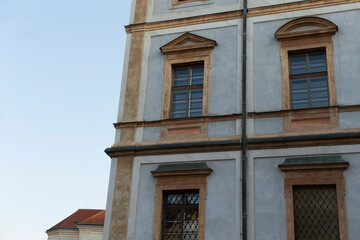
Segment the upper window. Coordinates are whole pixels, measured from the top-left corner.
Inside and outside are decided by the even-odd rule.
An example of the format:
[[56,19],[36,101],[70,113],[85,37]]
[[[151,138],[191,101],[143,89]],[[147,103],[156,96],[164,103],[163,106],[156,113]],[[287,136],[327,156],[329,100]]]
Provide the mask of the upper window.
[[336,25],[329,21],[321,18],[313,17],[307,17],[294,20],[280,27],[275,34],[275,38],[281,42],[280,52],[282,64],[283,105],[283,109],[299,109],[332,106],[336,106],[336,96],[335,77],[333,63],[333,46],[332,35],[336,33],[337,29]]
[[193,117],[202,116],[203,95],[203,91],[204,69],[203,64],[199,65],[179,67],[174,67],[173,72],[172,102],[172,107],[171,114],[172,118],[178,118]]
[[306,108],[321,107],[329,106],[328,81],[328,77],[326,59],[326,51],[315,51],[299,54],[293,54],[289,53],[290,80],[291,100],[291,108],[294,109]]
[[160,48],[161,52],[166,55],[163,98],[163,108],[162,119],[177,118],[182,118],[204,116],[208,115],[208,104],[209,82],[211,54],[211,50],[216,46],[216,42],[212,40],[189,33],[185,33],[179,37]]

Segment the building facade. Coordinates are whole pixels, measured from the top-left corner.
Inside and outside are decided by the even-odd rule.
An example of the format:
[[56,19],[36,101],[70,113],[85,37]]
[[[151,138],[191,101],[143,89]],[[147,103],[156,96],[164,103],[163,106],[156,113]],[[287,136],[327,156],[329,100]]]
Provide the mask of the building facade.
[[137,240],[144,239],[163,240],[180,239],[217,240],[221,239],[232,240],[248,239],[257,240],[345,239],[360,240],[360,206],[357,202],[360,198],[360,81],[360,27],[360,0],[306,0],[302,1],[256,0],[245,2],[237,0],[132,0],[130,24],[126,26],[127,40],[119,107],[115,143],[105,151],[111,158],[111,169],[103,240]]
[[105,210],[89,209],[80,209],[75,212],[46,231],[48,236],[48,240],[99,240],[103,239],[103,233],[105,214]]

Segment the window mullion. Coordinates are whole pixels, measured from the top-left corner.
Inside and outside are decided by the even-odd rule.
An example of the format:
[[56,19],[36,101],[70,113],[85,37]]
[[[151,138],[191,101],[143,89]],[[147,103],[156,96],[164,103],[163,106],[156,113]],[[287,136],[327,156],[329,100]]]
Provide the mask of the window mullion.
[[310,77],[307,77],[307,82],[308,88],[307,93],[308,91],[308,105],[310,109],[312,107],[311,100],[311,82]]

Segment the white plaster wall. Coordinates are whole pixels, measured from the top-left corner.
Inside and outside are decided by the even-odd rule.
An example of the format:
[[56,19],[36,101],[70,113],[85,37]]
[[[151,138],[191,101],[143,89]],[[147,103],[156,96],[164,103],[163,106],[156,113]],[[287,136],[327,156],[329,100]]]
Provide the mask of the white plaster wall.
[[110,235],[110,228],[112,211],[112,207],[115,189],[116,172],[117,166],[117,158],[112,158],[111,161],[110,172],[108,188],[105,217],[104,223],[103,234],[103,240],[108,240]]
[[174,6],[173,7],[172,0],[149,0],[148,21],[157,21],[195,16],[210,14],[214,13],[231,11],[241,9],[240,0],[202,0],[193,2],[185,3]]
[[358,55],[360,54],[360,45],[353,39],[360,39],[360,33],[357,22],[360,22],[360,4],[350,4],[335,7],[319,8],[306,11],[293,12],[253,18],[250,18],[249,31],[249,70],[249,85],[248,92],[251,97],[249,104],[249,109],[253,109],[255,112],[274,111],[282,109],[282,86],[281,71],[280,48],[280,42],[274,38],[274,33],[284,24],[298,17],[311,16],[315,16],[327,19],[333,22],[339,27],[339,31],[333,36],[334,48],[334,62],[337,96],[338,105],[354,105],[360,103],[360,95],[357,90],[360,86],[358,79],[360,72]]
[[360,208],[358,201],[360,198],[360,175],[358,174],[360,170],[360,145],[346,145],[342,146],[329,146],[267,150],[253,151],[249,151],[248,192],[248,211],[249,239],[260,240],[276,239],[281,240],[286,240],[286,224],[285,211],[284,186],[284,173],[278,169],[278,164],[282,163],[287,157],[311,156],[326,155],[341,155],[345,161],[349,161],[350,165],[348,169],[344,171],[346,194],[345,198],[346,202],[346,211],[349,236],[349,240],[356,240],[360,239],[360,233],[357,228],[360,224]]
[[208,182],[208,191],[206,205],[206,217],[205,238],[208,240],[229,239],[240,240],[240,208],[241,204],[240,199],[240,152],[224,152],[222,153],[205,153],[140,157],[136,157],[134,161],[133,182],[131,194],[131,200],[128,233],[129,233],[128,240],[133,239],[152,239],[153,230],[155,190],[156,179],[151,175],[151,171],[157,168],[158,164],[163,163],[206,161],[209,167],[213,169],[213,173],[207,178]]
[[76,228],[76,230],[58,229],[59,230],[54,230],[47,233],[48,235],[48,240],[79,240],[79,232]]
[[269,6],[281,4],[295,2],[299,2],[299,0],[248,0],[248,8],[253,8],[258,7]]
[[190,32],[197,35],[217,41],[217,46],[211,52],[211,63],[209,88],[209,115],[223,115],[236,113],[238,109],[240,94],[239,95],[240,88],[239,84],[240,80],[238,75],[240,66],[239,61],[238,49],[239,43],[238,25],[239,21],[230,21],[218,24],[199,25],[185,28],[173,29],[173,32],[165,31],[153,32],[147,44],[151,43],[149,56],[144,56],[148,61],[148,67],[147,84],[142,84],[141,89],[146,89],[146,97],[140,99],[140,105],[144,105],[144,120],[148,121],[161,119],[162,104],[164,80],[164,65],[166,56],[162,54],[159,48],[180,36],[186,32]]
[[102,240],[103,236],[103,227],[99,226],[81,226],[83,227],[79,227],[79,240]]

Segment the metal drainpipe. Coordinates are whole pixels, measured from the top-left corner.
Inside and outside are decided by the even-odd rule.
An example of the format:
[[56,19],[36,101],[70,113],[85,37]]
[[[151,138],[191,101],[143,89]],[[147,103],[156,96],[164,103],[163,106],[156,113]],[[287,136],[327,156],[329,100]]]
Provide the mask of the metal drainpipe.
[[242,147],[242,189],[242,239],[245,240],[247,239],[247,136],[246,125],[247,118],[246,95],[246,84],[247,76],[246,72],[247,68],[247,14],[248,10],[247,5],[247,0],[243,0],[243,14],[242,47],[242,135],[241,139]]

